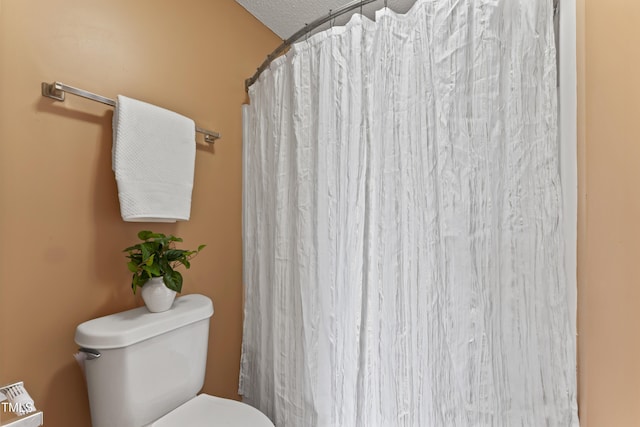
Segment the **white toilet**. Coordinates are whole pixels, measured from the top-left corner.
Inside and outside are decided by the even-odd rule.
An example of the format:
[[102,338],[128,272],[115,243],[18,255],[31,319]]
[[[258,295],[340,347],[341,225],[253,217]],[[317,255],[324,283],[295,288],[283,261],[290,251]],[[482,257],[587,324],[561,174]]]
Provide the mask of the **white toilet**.
[[272,427],[271,421],[257,409],[237,401],[197,393],[201,390],[204,381],[208,343],[209,320],[213,313],[213,304],[207,296],[193,294],[177,298],[172,309],[162,313],[151,313],[143,307],[99,318],[82,323],[76,328],[75,341],[87,355],[85,367],[92,422],[93,427]]

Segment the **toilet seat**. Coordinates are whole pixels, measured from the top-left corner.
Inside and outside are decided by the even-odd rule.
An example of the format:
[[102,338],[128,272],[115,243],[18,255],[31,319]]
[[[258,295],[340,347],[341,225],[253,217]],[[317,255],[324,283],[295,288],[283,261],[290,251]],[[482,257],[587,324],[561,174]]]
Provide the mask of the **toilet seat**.
[[153,423],[148,427],[267,427],[274,427],[273,423],[262,413],[249,405],[234,400],[221,398],[204,394],[200,394],[167,414]]

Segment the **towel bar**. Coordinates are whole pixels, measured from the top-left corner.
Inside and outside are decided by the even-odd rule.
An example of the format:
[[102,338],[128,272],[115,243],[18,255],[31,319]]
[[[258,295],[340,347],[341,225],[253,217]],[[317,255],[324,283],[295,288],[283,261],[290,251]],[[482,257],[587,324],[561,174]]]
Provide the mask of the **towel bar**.
[[[114,107],[116,106],[116,101],[112,99],[58,82],[50,83],[42,82],[41,84],[42,96],[48,97],[64,103],[65,97],[65,93],[69,93]],[[201,128],[196,125],[196,132],[203,134],[205,142],[213,144],[217,139],[221,138],[219,133]]]

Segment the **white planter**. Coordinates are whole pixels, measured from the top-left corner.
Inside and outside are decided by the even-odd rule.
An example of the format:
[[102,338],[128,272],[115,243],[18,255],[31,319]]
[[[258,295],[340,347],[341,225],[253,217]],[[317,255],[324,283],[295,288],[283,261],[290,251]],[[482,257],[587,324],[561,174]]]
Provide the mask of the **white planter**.
[[176,292],[166,287],[161,276],[148,280],[142,287],[141,294],[147,308],[151,312],[162,312],[170,309],[176,296]]

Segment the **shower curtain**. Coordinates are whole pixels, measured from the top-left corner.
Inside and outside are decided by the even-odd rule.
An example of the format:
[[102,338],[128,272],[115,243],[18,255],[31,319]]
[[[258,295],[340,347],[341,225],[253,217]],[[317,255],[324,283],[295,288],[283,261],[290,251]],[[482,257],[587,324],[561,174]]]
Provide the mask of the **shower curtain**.
[[334,27],[293,46],[289,54],[276,60],[249,91],[251,103],[245,111],[243,230],[245,299],[240,391],[245,401],[264,411],[279,427],[338,427],[577,426],[575,349],[564,265],[563,206],[558,163],[557,95],[552,0],[418,0],[406,15],[397,15],[385,7],[372,22],[356,13],[345,27]]

